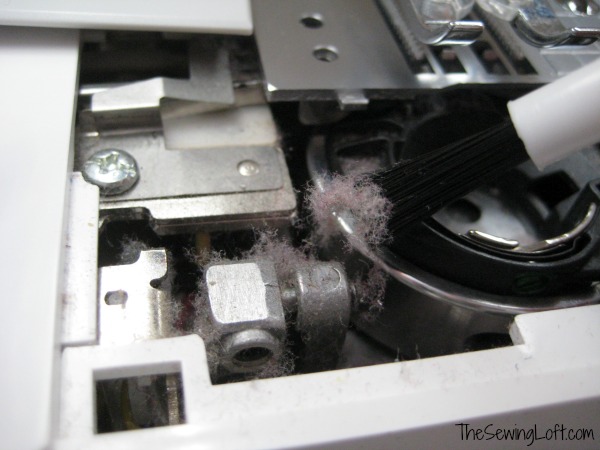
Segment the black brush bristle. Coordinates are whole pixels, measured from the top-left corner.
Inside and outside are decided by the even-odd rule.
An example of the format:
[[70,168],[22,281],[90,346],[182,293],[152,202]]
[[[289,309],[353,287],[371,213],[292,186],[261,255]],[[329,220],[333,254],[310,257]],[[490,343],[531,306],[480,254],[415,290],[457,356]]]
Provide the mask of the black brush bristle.
[[527,160],[528,156],[524,146],[511,122],[507,121],[467,138],[406,162],[400,162],[390,169],[373,175],[372,180],[382,187],[386,196],[394,205],[389,225],[389,231],[393,237],[398,236],[415,224],[429,217],[440,209],[467,194],[476,188],[495,179],[510,169]]

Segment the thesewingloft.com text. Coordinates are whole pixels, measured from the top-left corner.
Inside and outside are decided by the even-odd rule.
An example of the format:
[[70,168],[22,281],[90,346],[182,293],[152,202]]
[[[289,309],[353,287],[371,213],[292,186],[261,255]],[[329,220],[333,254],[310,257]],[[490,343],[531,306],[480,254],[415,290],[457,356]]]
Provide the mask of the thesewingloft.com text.
[[515,425],[515,428],[504,428],[498,427],[493,424],[489,424],[484,427],[474,427],[467,423],[459,423],[454,425],[460,428],[460,436],[461,440],[466,441],[470,440],[475,441],[524,441],[528,447],[539,441],[595,441],[594,429],[585,428],[571,428],[561,424],[556,424],[550,428],[534,426],[530,428],[521,428]]

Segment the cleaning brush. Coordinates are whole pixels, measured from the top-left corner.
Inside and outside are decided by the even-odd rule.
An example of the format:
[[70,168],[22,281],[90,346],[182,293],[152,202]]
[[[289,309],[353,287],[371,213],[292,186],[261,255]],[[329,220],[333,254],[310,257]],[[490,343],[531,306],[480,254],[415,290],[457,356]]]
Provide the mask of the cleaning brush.
[[399,163],[387,170],[372,175],[372,180],[383,189],[385,195],[393,204],[392,214],[388,225],[391,236],[398,236],[413,225],[427,218],[443,207],[462,197],[478,187],[499,177],[508,170],[529,159],[541,170],[550,164],[562,159],[576,151],[600,142],[600,58],[594,62],[585,66],[514,101],[508,102],[509,119],[484,131],[411,160]]

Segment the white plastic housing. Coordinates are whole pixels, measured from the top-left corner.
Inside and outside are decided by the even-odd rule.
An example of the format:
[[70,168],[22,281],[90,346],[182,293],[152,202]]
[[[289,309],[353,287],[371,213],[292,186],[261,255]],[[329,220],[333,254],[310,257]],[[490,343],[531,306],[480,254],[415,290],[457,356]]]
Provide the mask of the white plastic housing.
[[[194,335],[132,343],[128,345],[71,347],[64,350],[62,361],[60,431],[51,448],[58,450],[267,449],[309,448],[316,449],[389,449],[404,448],[499,449],[596,448],[600,433],[598,408],[600,397],[600,305],[517,316],[510,333],[516,345],[497,349],[318,373],[218,385],[210,384],[204,346],[200,338]],[[179,372],[182,380],[185,424],[109,433],[96,433],[94,382],[102,380]],[[542,440],[461,440],[460,423],[468,423],[472,428],[507,429],[536,427]],[[563,441],[561,435],[546,441],[546,432],[557,424],[573,429],[585,428],[594,430],[594,439]]]
[[76,99],[79,46],[79,32],[75,30],[55,30],[30,28],[0,27],[0,249],[0,281],[3,288],[0,297],[0,359],[2,366],[0,373],[0,446],[4,449],[41,449],[47,446],[57,422],[56,405],[58,390],[57,373],[59,358],[58,321],[63,289],[62,285],[65,226],[74,113]]
[[155,0],[130,0],[126,1],[114,0],[92,1],[68,0],[53,1],[41,0],[22,0],[16,1],[0,0],[0,25],[89,29],[155,30],[160,31],[250,35],[253,31],[249,0],[171,0],[167,1]]
[[530,157],[540,170],[578,150],[600,142],[600,58],[592,63],[534,91],[514,101],[508,102],[508,107],[513,124],[519,136],[524,143]]

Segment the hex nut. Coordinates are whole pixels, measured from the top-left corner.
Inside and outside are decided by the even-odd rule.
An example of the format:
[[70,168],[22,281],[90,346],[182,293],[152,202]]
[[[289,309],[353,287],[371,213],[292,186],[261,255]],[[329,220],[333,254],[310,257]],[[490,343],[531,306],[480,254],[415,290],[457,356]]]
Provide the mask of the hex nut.
[[283,352],[286,328],[280,290],[274,264],[266,261],[245,261],[215,264],[208,267],[204,275],[207,291],[204,307],[208,309],[204,333],[207,337],[206,346],[215,358],[211,368],[212,372],[224,371],[230,373],[250,373],[257,372],[270,362],[279,358]]

